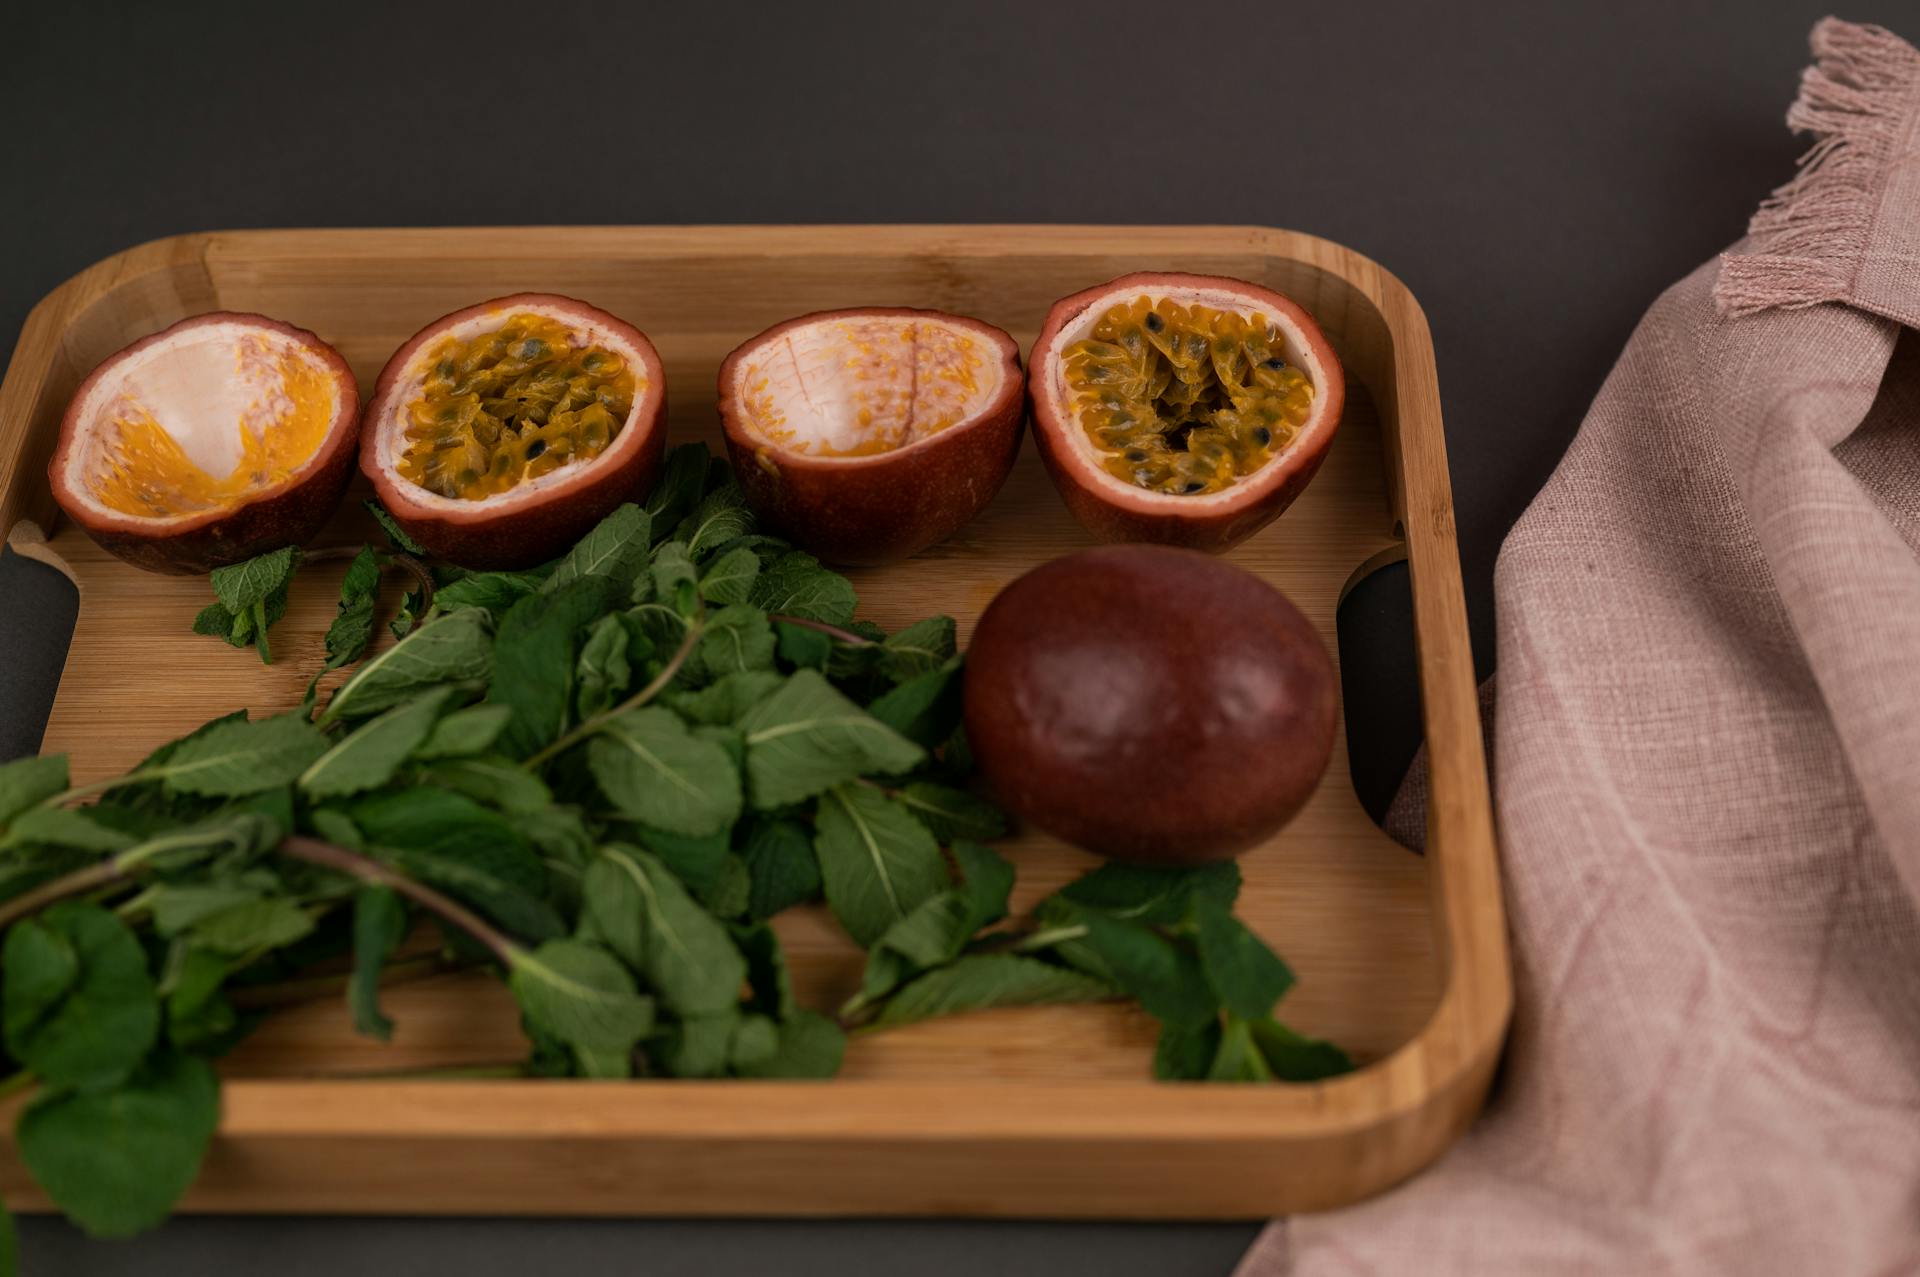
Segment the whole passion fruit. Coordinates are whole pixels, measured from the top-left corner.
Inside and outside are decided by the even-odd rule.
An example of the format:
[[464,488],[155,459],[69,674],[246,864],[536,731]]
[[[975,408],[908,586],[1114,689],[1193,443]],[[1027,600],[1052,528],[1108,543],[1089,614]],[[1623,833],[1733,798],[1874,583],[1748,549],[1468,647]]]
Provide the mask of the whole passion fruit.
[[1283,594],[1245,571],[1197,552],[1157,546],[1112,546],[1078,552],[1031,570],[1001,592],[984,612],[967,653],[963,716],[968,737],[986,780],[1007,808],[1067,842],[1116,859],[1155,865],[1191,865],[1236,855],[1272,835],[1305,804],[1328,763],[1335,737],[1337,698],[1333,665],[1314,627]]
[[809,314],[774,326],[732,351],[719,370],[719,405],[729,453],[747,499],[764,523],[801,547],[831,562],[859,565],[896,561],[944,540],[974,518],[997,493],[1017,456],[1024,424],[1023,381],[1018,348],[1008,333],[979,320],[929,310],[868,308]]
[[1337,430],[1344,403],[1344,371],[1318,325],[1298,304],[1271,290],[1232,278],[1174,273],[1131,274],[1063,299],[1052,307],[1029,360],[1036,441],[1052,478],[1075,517],[1103,540],[1159,542],[1218,552],[1241,542],[1278,516],[1301,493],[1318,468]]
[[314,334],[261,315],[217,312],[187,319],[123,349],[100,364],[80,385],[64,417],[48,472],[52,493],[64,512],[106,549],[139,567],[162,572],[199,573],[312,537],[337,508],[351,475],[359,413],[359,390],[347,362]]
[[586,303],[561,296],[528,293],[494,299],[450,314],[428,325],[397,350],[380,374],[362,432],[360,464],[386,508],[409,534],[438,556],[474,568],[521,568],[541,563],[561,553],[615,507],[651,489],[665,450],[665,382],[658,353],[640,330]]

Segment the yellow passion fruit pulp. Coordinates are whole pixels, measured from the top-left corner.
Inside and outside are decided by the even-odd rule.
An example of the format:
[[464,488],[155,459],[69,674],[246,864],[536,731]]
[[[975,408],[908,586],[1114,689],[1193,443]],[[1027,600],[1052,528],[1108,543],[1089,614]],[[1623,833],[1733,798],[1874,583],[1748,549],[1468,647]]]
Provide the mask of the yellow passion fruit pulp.
[[339,405],[335,374],[294,348],[276,347],[260,334],[246,334],[229,344],[214,341],[181,346],[169,379],[158,387],[158,397],[171,401],[182,396],[168,393],[177,387],[233,387],[247,398],[238,408],[233,444],[223,445],[211,439],[198,448],[198,461],[162,421],[136,378],[130,378],[110,406],[92,487],[93,498],[110,510],[137,517],[163,519],[232,507],[250,493],[281,483],[312,458],[326,439]]
[[645,381],[620,355],[596,345],[575,345],[568,325],[547,316],[517,313],[498,328],[464,340],[449,335],[431,350],[427,374],[419,396],[410,404],[404,430],[407,443],[396,467],[402,478],[443,497],[479,501],[576,461],[587,461],[605,450],[622,428]]
[[1248,315],[1142,296],[1106,311],[1089,336],[1063,351],[1063,371],[1072,409],[1108,473],[1144,489],[1178,496],[1216,493],[1258,470],[1289,444],[1312,410],[1314,387],[1304,372],[1283,360],[1284,336],[1261,312]]

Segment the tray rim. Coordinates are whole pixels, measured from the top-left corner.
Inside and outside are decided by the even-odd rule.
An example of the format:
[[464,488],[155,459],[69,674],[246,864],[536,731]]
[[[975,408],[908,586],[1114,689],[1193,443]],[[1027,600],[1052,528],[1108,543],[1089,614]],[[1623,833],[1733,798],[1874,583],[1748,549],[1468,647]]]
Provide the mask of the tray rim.
[[[1329,239],[1260,226],[843,225],[347,228],[193,232],[151,240],[92,264],[52,291],[29,312],[0,386],[0,526],[18,551],[65,568],[43,544],[52,501],[39,481],[52,440],[33,438],[32,421],[65,352],[66,331],[124,290],[158,291],[189,307],[200,282],[213,309],[212,262],[271,244],[281,255],[357,251],[371,238],[476,256],[496,237],[539,238],[545,256],[694,256],[727,251],[727,241],[753,241],[758,252],[860,255],[1052,250],[1081,253],[1236,249],[1300,261],[1341,278],[1375,311],[1387,348],[1365,352],[1362,374],[1378,400],[1390,498],[1401,516],[1411,577],[1430,783],[1427,851],[1442,989],[1425,1027],[1391,1054],[1350,1075],[1317,1084],[1253,1088],[1141,1083],[670,1082],[673,1104],[659,1104],[660,1084],[529,1081],[451,1082],[228,1080],[219,1144],[357,1141],[364,1146],[409,1139],[674,1143],[711,1140],[801,1148],[858,1143],[870,1152],[981,1139],[1038,1149],[1098,1147],[1146,1156],[1203,1141],[1253,1154],[1368,1136],[1376,1146],[1335,1182],[1287,1194],[1289,1201],[1245,1210],[1243,1190],[1228,1209],[1178,1210],[1181,1216],[1243,1217],[1344,1203],[1380,1190],[1425,1166],[1469,1123],[1481,1105],[1511,1017],[1512,987],[1493,813],[1471,659],[1433,348],[1425,314],[1406,285],[1376,262]],[[232,1185],[190,1195],[182,1209],[288,1209],[285,1203],[252,1204]],[[1039,1203],[959,1202],[956,1214],[1104,1213]],[[532,1202],[529,1213],[649,1213],[645,1203]],[[16,1209],[46,1207],[9,1166],[0,1176]],[[893,1213],[885,1203],[853,1202],[830,1213]],[[751,1213],[796,1213],[773,1201]],[[9,1132],[15,1103],[0,1111]]]

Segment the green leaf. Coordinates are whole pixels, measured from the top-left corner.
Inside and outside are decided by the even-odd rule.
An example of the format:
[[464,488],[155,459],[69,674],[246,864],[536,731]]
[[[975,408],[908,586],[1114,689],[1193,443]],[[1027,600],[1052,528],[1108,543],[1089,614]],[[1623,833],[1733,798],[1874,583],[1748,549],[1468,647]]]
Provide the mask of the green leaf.
[[166,1007],[167,1038],[175,1047],[200,1054],[217,1054],[239,1038],[239,1017],[230,1003],[219,992],[230,973],[228,960],[209,951],[189,947],[182,943],[170,949],[168,973],[163,982]]
[[1220,1048],[1221,1031],[1218,1019],[1212,1018],[1191,1026],[1162,1025],[1154,1057],[1153,1074],[1156,1079],[1167,1081],[1197,1081],[1205,1079]]
[[289,546],[210,572],[210,583],[220,604],[233,614],[250,611],[287,585],[298,566],[299,552],[297,547]]
[[541,810],[553,804],[553,794],[541,778],[517,764],[498,757],[484,757],[442,760],[424,769],[422,777],[431,783],[487,804],[511,815],[520,816]]
[[839,1071],[846,1047],[846,1036],[833,1021],[810,1011],[797,1010],[779,1026],[778,1041],[773,1055],[763,1060],[737,1068],[741,1076],[762,1078],[801,1079],[830,1078]]
[[235,904],[196,923],[185,936],[194,945],[218,953],[234,956],[283,947],[303,938],[314,930],[313,918],[294,899],[278,896]]
[[726,1069],[728,1050],[740,1017],[737,1009],[730,1007],[723,1012],[686,1018],[673,1025],[660,1038],[654,1051],[660,1063],[670,1075],[684,1078],[721,1076]]
[[1005,916],[1015,875],[1013,867],[991,849],[975,843],[959,842],[953,848],[962,876],[960,885],[930,897],[887,929],[872,947],[859,994],[842,1013],[846,1015],[879,998],[916,973],[955,960],[978,931]]
[[1290,969],[1264,942],[1214,899],[1196,897],[1191,908],[1197,952],[1210,984],[1229,1013],[1249,1021],[1265,1018],[1295,981]]
[[1229,909],[1238,895],[1241,879],[1237,865],[1229,860],[1193,869],[1161,869],[1108,863],[1063,888],[1059,894],[1066,899],[1118,918],[1150,923],[1171,924],[1182,921],[1194,899],[1207,899]]
[[573,1047],[595,1052],[627,1052],[653,1029],[653,1000],[638,994],[632,976],[611,953],[592,944],[571,939],[553,939],[530,951],[515,951],[508,983],[526,1017],[546,1032]]
[[363,504],[386,533],[394,545],[403,551],[418,556],[425,556],[429,552],[407,533],[384,507],[374,500],[367,500]]
[[68,761],[64,753],[38,757],[21,758],[0,766],[0,824],[9,821],[70,787]]
[[691,443],[678,446],[669,453],[660,479],[645,504],[645,508],[653,517],[653,527],[663,533],[678,526],[681,520],[700,501],[706,484],[710,455],[704,443]]
[[766,613],[793,616],[843,627],[852,621],[857,604],[857,596],[852,585],[845,577],[821,567],[817,559],[803,552],[792,552],[781,557],[763,571],[755,581],[748,601]]
[[[241,620],[219,603],[215,602],[204,607],[196,615],[190,627],[195,634],[220,638],[233,646],[245,646],[251,639],[251,616],[249,612],[243,624],[236,624]],[[242,635],[238,638],[233,637],[237,633]]]
[[380,787],[390,781],[409,756],[426,740],[453,689],[439,686],[368,721],[337,742],[309,766],[299,777],[298,786],[309,798],[318,799],[356,793]]
[[752,824],[743,853],[750,875],[749,916],[758,919],[770,918],[792,906],[815,899],[822,891],[821,874],[811,840],[805,828],[793,820],[760,817]]
[[910,782],[893,795],[943,843],[959,839],[992,840],[1006,834],[1005,815],[990,802],[969,792],[929,782]]
[[1351,1072],[1354,1067],[1353,1062],[1341,1048],[1327,1041],[1305,1037],[1266,1016],[1249,1021],[1248,1029],[1254,1043],[1272,1074],[1280,1080],[1292,1082],[1310,1082]]
[[696,897],[704,908],[716,917],[724,919],[737,919],[747,912],[751,894],[751,875],[743,858],[730,852],[721,860],[719,872],[707,887],[694,889]]
[[643,974],[664,1003],[682,1017],[709,1015],[734,1007],[747,976],[746,964],[724,926],[692,900],[677,878],[649,854],[636,848],[608,845],[588,868],[582,895],[595,930],[622,959]]
[[165,883],[150,889],[144,896],[156,930],[162,937],[178,936],[203,920],[229,908],[259,900],[262,894],[258,887],[236,883],[189,882]]
[[684,545],[677,542],[670,542],[659,547],[653,557],[650,572],[654,596],[663,604],[680,610],[679,602],[684,586],[687,593],[697,596],[698,571]]
[[1210,1082],[1268,1082],[1273,1080],[1273,1074],[1253,1039],[1247,1022],[1239,1017],[1229,1016],[1214,1057],[1206,1076]]
[[53,1091],[44,1094],[21,1114],[15,1131],[19,1153],[31,1174],[70,1218],[95,1237],[127,1237],[160,1223],[197,1176],[202,1157],[218,1123],[218,1086],[212,1069],[199,1058],[168,1050],[159,1052],[119,1088],[101,1091]]
[[423,617],[429,610],[429,596],[424,586],[420,586],[406,592],[402,597],[401,605],[389,623],[389,629],[396,640],[405,639],[422,621]]
[[4,1024],[8,1054],[49,1085],[99,1089],[120,1083],[152,1047],[159,1030],[159,1002],[143,950],[131,932],[110,912],[94,904],[67,900],[12,925],[3,949]]
[[937,748],[960,725],[962,685],[958,659],[901,683],[869,703],[868,712],[903,736],[928,749]]
[[369,716],[408,701],[424,690],[444,684],[474,684],[487,680],[492,667],[492,645],[487,612],[468,607],[433,618],[387,650],[369,659],[333,694],[319,720],[322,726],[337,720]]
[[777,1019],[783,1020],[793,1013],[795,1006],[790,974],[779,938],[772,925],[761,922],[749,925],[737,925],[732,928],[736,946],[747,961],[752,1006]]
[[637,504],[623,504],[606,516],[563,556],[543,588],[550,592],[581,578],[599,576],[609,581],[618,597],[625,597],[630,591],[637,575],[647,567],[651,542],[651,516]]
[[107,854],[125,850],[137,841],[133,836],[101,822],[84,810],[55,807],[38,807],[20,814],[12,822],[4,839],[0,839],[0,847],[11,848],[26,845],[62,847],[102,854]]
[[512,716],[512,707],[493,704],[478,704],[453,711],[440,719],[413,755],[417,759],[428,760],[451,757],[461,757],[484,753],[492,746]]
[[699,592],[711,605],[746,604],[754,581],[760,570],[759,558],[751,549],[742,545],[719,556],[699,578]]
[[1114,989],[1084,974],[1034,959],[1010,954],[975,954],[933,970],[905,985],[885,1003],[875,1025],[880,1028],[896,1027],[933,1017],[989,1008],[1092,1001],[1114,997]]
[[880,792],[861,784],[835,787],[822,798],[816,822],[815,845],[828,904],[849,934],[862,947],[870,946],[912,910],[947,886],[947,871],[934,837],[904,810]]
[[379,1007],[379,984],[383,969],[405,936],[408,922],[406,907],[401,897],[389,887],[373,885],[361,887],[355,894],[353,922],[353,968],[346,995],[357,1033],[384,1041],[390,1040],[393,1025]]
[[751,531],[754,525],[753,515],[746,506],[744,495],[737,485],[730,483],[709,493],[675,530],[672,539],[686,542],[688,555],[697,561],[713,549]]
[[926,752],[862,710],[832,687],[818,671],[800,670],[785,685],[757,705],[739,722],[747,735],[747,777],[754,805],[766,809],[789,805],[865,773],[901,773],[923,762]]
[[352,663],[365,654],[373,639],[375,595],[362,594],[343,601],[323,638],[323,645],[327,655],[322,671],[341,668]]
[[510,706],[514,713],[498,744],[504,754],[521,759],[553,741],[564,728],[571,706],[576,632],[599,615],[607,601],[606,584],[600,577],[576,578],[550,592],[529,596],[513,606],[501,623],[493,651],[493,667],[487,701]]
[[481,608],[499,620],[522,598],[539,591],[543,582],[540,574],[521,572],[485,572],[469,574],[438,588],[434,597],[434,608],[442,613],[467,608]]
[[786,677],[770,670],[748,670],[725,676],[709,686],[693,692],[670,692],[663,698],[666,706],[695,724],[726,725],[735,723],[753,706],[784,684]]
[[940,668],[957,655],[955,624],[951,617],[935,616],[915,623],[888,637],[882,645],[880,668],[893,682],[902,683]]
[[529,938],[545,938],[565,930],[546,901],[547,870],[525,835],[497,813],[447,789],[424,787],[408,791],[377,794],[354,803],[348,813],[370,846],[383,849],[395,863],[471,904],[514,933]]
[[585,719],[610,709],[628,688],[633,672],[628,658],[629,636],[624,617],[610,613],[594,623],[580,652],[575,673],[575,711],[578,718]]
[[796,668],[811,668],[825,672],[828,666],[834,649],[832,637],[817,630],[782,621],[775,623],[778,657]]
[[774,1058],[780,1045],[779,1026],[769,1017],[756,1014],[738,1014],[727,1052],[728,1066],[736,1070],[747,1070],[763,1066]]
[[708,678],[717,679],[731,674],[757,670],[771,670],[774,662],[775,637],[764,613],[755,608],[743,605],[733,605],[721,609],[708,618],[705,631],[696,648],[695,663]]
[[264,719],[228,721],[181,743],[159,770],[170,792],[218,797],[253,794],[292,783],[327,749],[326,738],[299,714],[284,714]]
[[670,832],[698,836],[719,832],[736,820],[742,804],[739,774],[724,749],[712,742],[694,737],[676,715],[659,707],[646,707],[609,719],[588,744],[589,767],[603,792],[619,813]]
[[729,851],[731,829],[722,829],[712,834],[696,837],[676,834],[639,824],[630,825],[631,837],[651,852],[689,888],[696,896],[713,888],[722,876]]
[[1044,923],[1077,922],[1088,930],[1083,941],[1058,946],[1061,956],[1137,998],[1148,1013],[1169,1024],[1191,1027],[1217,1017],[1219,1003],[1195,954],[1147,926],[1118,919],[1092,910],[1047,901],[1037,913]]

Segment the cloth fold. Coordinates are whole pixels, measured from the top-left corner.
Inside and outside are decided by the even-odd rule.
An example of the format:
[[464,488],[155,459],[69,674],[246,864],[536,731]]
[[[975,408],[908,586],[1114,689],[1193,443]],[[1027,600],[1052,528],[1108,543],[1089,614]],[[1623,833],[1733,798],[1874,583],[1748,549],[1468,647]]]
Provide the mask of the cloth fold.
[[1901,327],[1920,324],[1920,54],[1887,31],[1826,19],[1789,122],[1818,138],[1795,179],[1762,206],[1745,241],[1665,292],[1635,331],[1567,455],[1506,541],[1495,575],[1499,684],[1492,737],[1497,808],[1515,954],[1516,1011],[1504,1077],[1480,1123],[1434,1169],[1373,1203],[1273,1224],[1241,1265],[1242,1277],[1426,1274],[1819,1274],[1830,1277],[1920,1273],[1920,335]]

